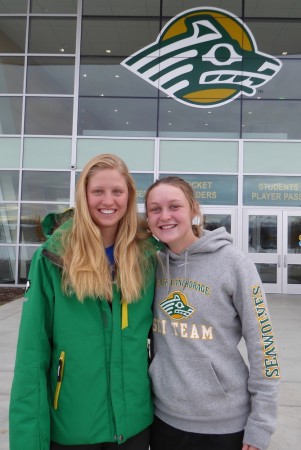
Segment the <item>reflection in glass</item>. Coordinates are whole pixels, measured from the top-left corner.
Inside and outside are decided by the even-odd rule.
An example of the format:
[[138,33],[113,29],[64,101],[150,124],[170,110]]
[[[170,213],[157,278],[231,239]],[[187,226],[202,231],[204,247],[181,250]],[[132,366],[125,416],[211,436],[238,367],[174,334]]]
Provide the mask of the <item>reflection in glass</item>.
[[132,173],[136,186],[137,190],[137,203],[140,204],[144,204],[145,195],[146,191],[151,184],[153,183],[154,179],[153,173]]
[[301,284],[301,265],[299,264],[289,264],[287,268],[287,284]]
[[301,139],[301,129],[299,121],[296,121],[296,117],[301,117],[301,101],[290,101],[283,99],[277,100],[245,100],[242,104],[243,108],[242,113],[242,138],[281,139]]
[[231,234],[231,215],[225,214],[204,214],[203,217],[204,229],[213,231],[214,230],[220,227],[225,227],[227,232]]
[[1,201],[18,201],[19,179],[19,172],[15,170],[8,170],[4,171],[0,170],[0,197]]
[[159,18],[140,19],[132,17],[127,20],[121,20],[117,19],[109,20],[93,18],[83,18],[82,25],[81,54],[87,56],[91,55],[100,56],[121,56],[125,58],[156,40],[159,33],[160,22]]
[[164,137],[193,137],[204,138],[208,137],[227,138],[239,138],[239,129],[240,119],[241,101],[237,100],[225,105],[215,108],[204,109],[200,108],[196,108],[183,104],[172,99],[166,99],[161,97],[159,105],[159,136]]
[[1,125],[0,130],[0,134],[20,134],[21,132],[22,103],[22,97],[0,97],[0,121]]
[[117,15],[122,16],[152,16],[160,14],[160,0],[131,0],[130,2],[126,2],[118,0],[83,0],[83,15],[96,15],[113,16]]
[[249,241],[248,252],[253,253],[277,253],[277,216],[251,215],[249,217]]
[[1,36],[0,43],[0,53],[24,53],[25,49],[26,18],[4,17],[0,17],[0,32]]
[[135,99],[129,98],[108,98],[79,98],[78,135],[85,135],[130,136],[155,136],[157,125],[157,99],[147,99],[139,98]]
[[34,253],[37,249],[39,247],[35,246],[23,246],[25,247],[20,247],[19,260],[19,276],[18,283],[23,284],[25,284],[27,281],[29,271],[32,258]]
[[26,102],[25,127],[25,134],[42,135],[72,135],[72,130],[73,99],[69,98],[27,97]]
[[121,58],[115,58],[81,57],[81,61],[79,85],[79,91],[81,96],[110,96],[153,97],[157,97],[158,93],[157,88],[151,85],[125,68],[120,64],[122,60]]
[[62,202],[69,202],[70,196],[70,172],[61,172],[23,171],[22,188],[22,201],[39,201]]
[[70,18],[55,18],[43,17],[41,18],[31,18],[30,22],[29,39],[28,47],[30,53],[39,53],[62,54],[75,54],[76,23],[76,19]]
[[0,14],[19,14],[26,13],[27,11],[27,0],[1,0],[0,5]]
[[51,94],[72,95],[74,88],[74,58],[56,57],[28,57],[27,70],[27,93],[36,94]]
[[162,16],[168,16],[172,17],[186,10],[193,8],[199,7],[204,5],[210,7],[208,6],[219,7],[223,7],[234,14],[240,17],[242,13],[242,0],[227,0],[227,2],[215,1],[207,1],[201,5],[201,2],[197,0],[186,0],[184,3],[183,0],[168,0],[170,1],[163,0],[163,7]]
[[8,94],[13,94],[18,93],[22,94],[23,90],[24,63],[24,57],[0,57],[0,93]]
[[11,284],[10,283],[15,283],[15,276],[16,254],[16,248],[12,246],[0,246],[0,283],[6,284],[5,283]]
[[0,204],[0,243],[16,243],[17,237],[18,210],[18,206],[15,204],[10,204]]
[[41,223],[45,216],[49,213],[54,212],[62,212],[67,209],[68,205],[48,204],[23,204],[21,210],[21,218],[20,241],[23,243],[29,243],[29,244],[42,242],[46,240],[41,227]]
[[31,0],[30,5],[31,3],[31,13],[48,14],[75,14],[77,11],[77,1],[75,0],[69,1],[71,0]]
[[271,18],[275,17],[290,18],[294,18],[301,17],[301,5],[299,1],[293,0],[286,0],[284,3],[283,0],[267,0],[258,2],[253,0],[245,0],[244,4],[245,10],[245,16],[256,17],[267,17]]
[[288,216],[287,242],[288,244],[288,253],[291,254],[300,254],[301,252],[301,217],[299,216]]
[[263,283],[267,283],[276,284],[277,282],[277,266],[276,264],[256,263],[255,264],[258,272]]

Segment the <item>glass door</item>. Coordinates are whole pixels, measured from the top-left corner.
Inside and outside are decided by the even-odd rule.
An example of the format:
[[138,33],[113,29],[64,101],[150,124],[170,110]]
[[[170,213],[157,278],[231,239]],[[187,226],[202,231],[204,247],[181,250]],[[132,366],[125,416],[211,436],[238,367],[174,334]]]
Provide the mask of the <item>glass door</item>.
[[243,250],[255,264],[264,285],[265,291],[269,293],[280,293],[282,290],[282,210],[244,210],[243,221]]
[[201,209],[203,217],[203,221],[204,229],[211,230],[221,227],[225,227],[226,231],[232,235],[234,243],[235,245],[237,242],[237,210],[234,208],[221,208],[217,207],[201,206]]
[[267,293],[278,293],[301,294],[301,211],[295,210],[284,210],[262,209],[260,210],[244,210],[243,219],[243,251],[252,259],[256,266],[261,278]]
[[283,227],[284,231],[283,238],[283,293],[296,294],[301,294],[301,212],[294,210],[292,211],[283,211]]

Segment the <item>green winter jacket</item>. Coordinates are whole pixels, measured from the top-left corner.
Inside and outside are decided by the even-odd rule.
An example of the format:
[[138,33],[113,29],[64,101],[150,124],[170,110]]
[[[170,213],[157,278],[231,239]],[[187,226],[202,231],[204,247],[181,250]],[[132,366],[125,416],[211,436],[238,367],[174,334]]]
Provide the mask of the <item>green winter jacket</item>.
[[31,265],[20,326],[15,368],[10,404],[10,450],[49,450],[50,440],[65,445],[91,444],[105,442],[117,442],[121,444],[150,425],[153,419],[153,409],[148,371],[148,361],[147,340],[152,321],[152,304],[154,292],[155,264],[148,274],[147,287],[138,302],[122,307],[120,292],[114,288],[112,309],[106,300],[87,298],[81,304],[74,295],[66,296],[62,294],[60,260],[55,253],[54,234],[35,252]]

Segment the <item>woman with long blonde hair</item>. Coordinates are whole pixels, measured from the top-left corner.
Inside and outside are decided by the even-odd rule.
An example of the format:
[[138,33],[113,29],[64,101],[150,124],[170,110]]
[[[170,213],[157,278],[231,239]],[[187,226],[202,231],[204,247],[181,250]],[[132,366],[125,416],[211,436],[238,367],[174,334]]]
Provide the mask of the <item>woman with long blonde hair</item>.
[[[22,449],[24,442],[29,450],[98,449],[110,449],[122,444],[123,450],[149,450],[149,427],[153,419],[153,410],[148,373],[147,339],[152,320],[152,301],[154,292],[155,264],[155,247],[140,229],[136,203],[136,187],[125,163],[117,156],[110,154],[101,154],[89,161],[82,171],[77,184],[74,211],[68,212],[66,221],[62,223],[55,216],[55,221],[60,225],[43,245],[36,251],[31,264],[21,321],[10,407],[10,450]],[[45,224],[49,225],[49,217],[43,223],[45,234],[49,234]]]

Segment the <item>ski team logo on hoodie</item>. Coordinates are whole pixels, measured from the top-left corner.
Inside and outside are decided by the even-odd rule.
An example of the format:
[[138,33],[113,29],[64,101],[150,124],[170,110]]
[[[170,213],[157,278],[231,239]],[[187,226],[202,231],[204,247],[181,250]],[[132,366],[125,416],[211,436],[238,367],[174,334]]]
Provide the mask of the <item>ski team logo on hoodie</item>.
[[176,320],[180,320],[184,318],[187,318],[193,314],[194,308],[188,305],[188,302],[186,297],[182,292],[178,291],[174,291],[168,295],[167,299],[161,302],[160,305],[164,312],[171,318]]
[[123,66],[141,78],[177,101],[196,108],[208,108],[217,107],[232,101],[242,94],[250,98],[255,95],[257,89],[272,79],[281,70],[282,64],[278,59],[257,50],[257,45],[249,28],[238,18],[225,10],[211,7],[201,7],[187,10],[177,15],[166,24],[157,38],[154,42],[138,51],[121,62]]

